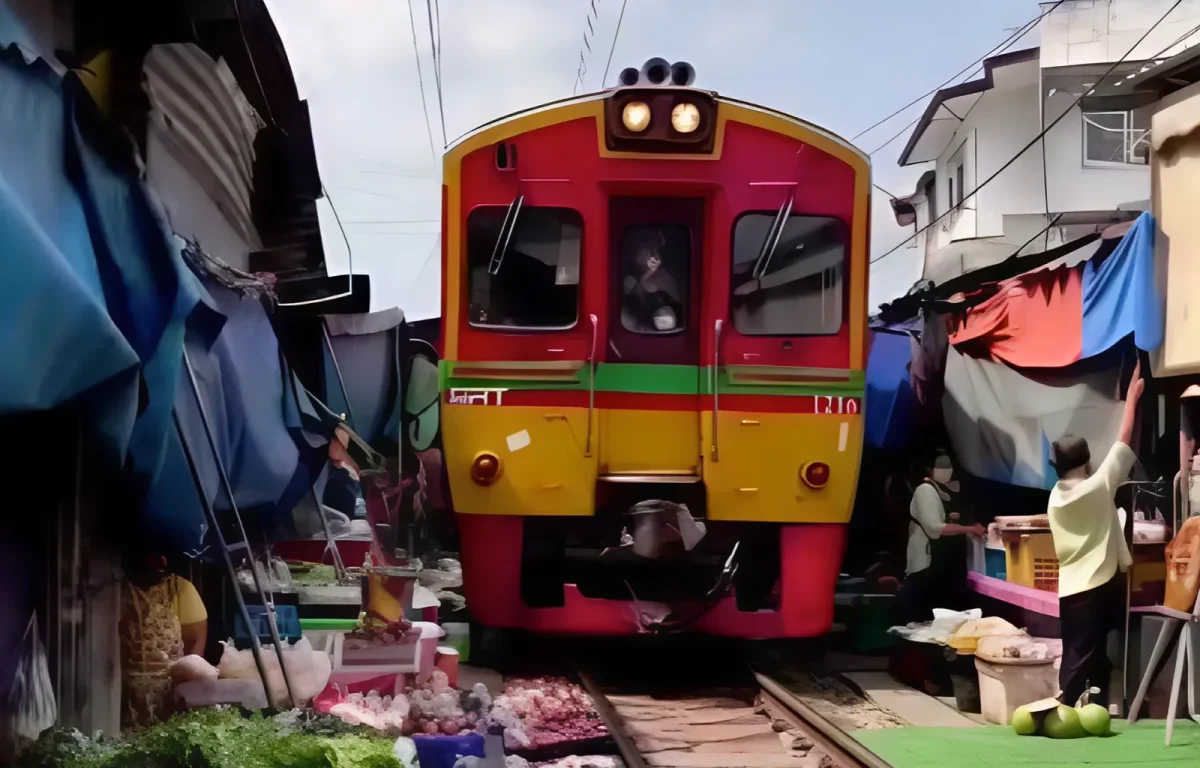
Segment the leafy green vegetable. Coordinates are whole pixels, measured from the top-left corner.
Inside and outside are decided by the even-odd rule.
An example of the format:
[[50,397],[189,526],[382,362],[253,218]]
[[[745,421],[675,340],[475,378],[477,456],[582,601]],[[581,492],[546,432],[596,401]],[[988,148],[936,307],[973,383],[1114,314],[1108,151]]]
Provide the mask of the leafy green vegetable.
[[246,718],[230,709],[206,709],[179,715],[165,723],[130,734],[120,741],[93,740],[74,730],[48,731],[19,759],[17,768],[401,768],[393,753],[393,739],[347,734],[321,717],[266,718],[257,714]]
[[338,582],[335,569],[332,565],[314,564],[304,571],[292,573],[292,581],[295,586],[336,586]]

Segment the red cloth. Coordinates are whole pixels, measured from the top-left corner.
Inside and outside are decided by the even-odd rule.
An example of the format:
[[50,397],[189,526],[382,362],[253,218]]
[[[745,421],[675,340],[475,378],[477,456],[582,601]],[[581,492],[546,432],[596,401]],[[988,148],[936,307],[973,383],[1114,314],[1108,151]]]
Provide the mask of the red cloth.
[[1060,368],[1079,360],[1082,348],[1083,303],[1082,298],[1082,268],[1062,268],[1029,272],[999,283],[997,294],[953,320],[949,340],[959,351],[970,356],[1003,362],[1016,367],[1039,368]]

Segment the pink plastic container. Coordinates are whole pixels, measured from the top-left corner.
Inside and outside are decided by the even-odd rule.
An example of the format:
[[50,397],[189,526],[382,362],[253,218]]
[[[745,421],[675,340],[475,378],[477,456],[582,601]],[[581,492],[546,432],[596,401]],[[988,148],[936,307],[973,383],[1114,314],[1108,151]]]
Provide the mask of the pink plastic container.
[[458,687],[459,667],[459,654],[457,650],[450,647],[442,646],[437,647],[434,668],[442,671],[447,675],[450,686],[454,688]]

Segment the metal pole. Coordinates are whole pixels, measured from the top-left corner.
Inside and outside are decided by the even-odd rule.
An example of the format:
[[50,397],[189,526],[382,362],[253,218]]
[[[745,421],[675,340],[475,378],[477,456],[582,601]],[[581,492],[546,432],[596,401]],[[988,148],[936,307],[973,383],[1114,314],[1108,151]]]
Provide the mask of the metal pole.
[[[249,556],[251,574],[257,591],[264,605],[269,629],[277,654],[288,695],[293,706],[299,705],[293,694],[285,662],[282,643],[275,620],[273,600],[269,600],[260,580],[249,540],[244,528],[231,485],[219,454],[189,356],[185,345],[183,352],[183,361],[214,462],[218,471],[218,475]],[[235,574],[233,586],[239,593],[239,602],[241,597]],[[254,636],[254,629],[247,619],[247,627]],[[200,494],[204,495],[203,488],[199,487]]]
[[251,633],[251,651],[264,688],[264,695],[270,704],[268,677],[261,654],[261,650],[257,634],[254,630],[248,611],[237,582],[236,570],[231,559],[224,535],[217,520],[216,515],[204,491],[203,484],[193,455],[189,446],[179,418],[178,412],[173,410],[173,419],[183,452],[195,485],[208,524],[212,529],[217,539],[236,600],[239,612]]
[[323,533],[327,542],[327,548],[331,549],[333,554],[335,572],[338,580],[341,581],[345,574],[345,567],[332,535],[319,498],[316,492],[315,486],[310,486],[310,491],[320,520]]
[[339,386],[344,402],[346,409],[346,413],[345,417],[352,428],[357,429],[350,401],[342,372],[334,351],[330,335],[324,318],[321,318],[321,325],[323,333],[323,338],[337,377]]

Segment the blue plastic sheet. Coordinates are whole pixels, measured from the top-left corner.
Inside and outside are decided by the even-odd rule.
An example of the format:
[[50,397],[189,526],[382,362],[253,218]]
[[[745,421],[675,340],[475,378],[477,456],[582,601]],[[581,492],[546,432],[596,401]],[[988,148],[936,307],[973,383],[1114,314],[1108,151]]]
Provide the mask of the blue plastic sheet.
[[868,444],[886,450],[901,450],[908,444],[915,405],[915,399],[910,380],[910,370],[912,340],[910,335],[876,331],[869,354],[866,374],[865,437]]
[[1137,348],[1149,351],[1161,346],[1164,338],[1165,308],[1164,299],[1155,286],[1153,256],[1156,222],[1149,213],[1143,213],[1130,228],[1112,254],[1098,267],[1089,260],[1083,273],[1083,314],[1081,358],[1093,357],[1113,347],[1132,332]]
[[[83,203],[65,174],[64,149],[66,145],[63,84],[42,60],[28,66],[14,47],[0,51],[0,135],[10,139],[0,143],[0,256],[6,277],[0,285],[0,356],[10,374],[0,377],[0,413],[47,410],[86,396],[93,406],[87,410],[91,432],[100,439],[104,454],[119,462],[126,448],[139,405],[138,355],[110,314],[111,299],[105,295],[105,283]],[[109,263],[103,271],[118,272],[120,266]]]

